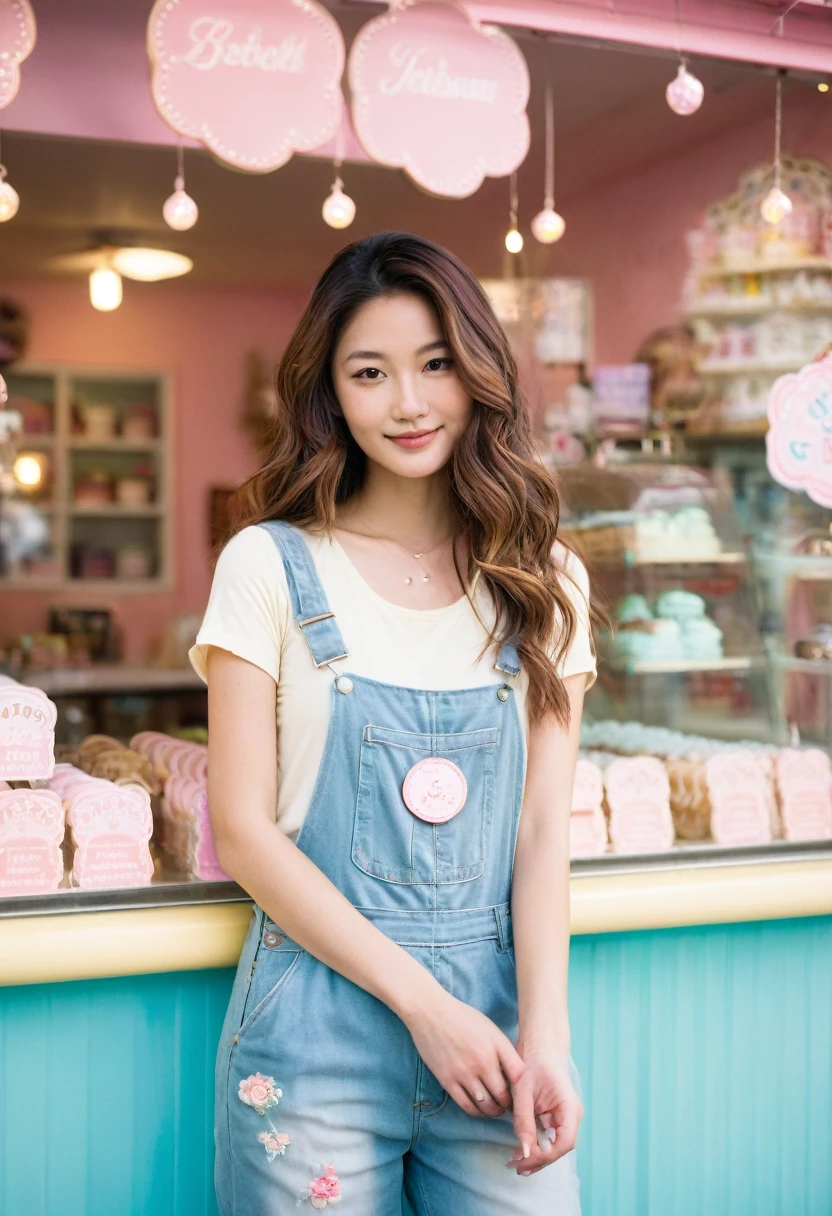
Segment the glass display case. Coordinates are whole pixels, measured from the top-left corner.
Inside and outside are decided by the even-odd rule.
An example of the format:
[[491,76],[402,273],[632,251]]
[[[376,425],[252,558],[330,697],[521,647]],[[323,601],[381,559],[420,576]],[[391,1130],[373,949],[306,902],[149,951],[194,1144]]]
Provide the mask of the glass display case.
[[727,739],[774,740],[776,730],[763,643],[755,623],[758,617],[755,588],[729,491],[704,471],[669,464],[632,462],[598,468],[589,464],[561,470],[564,505],[562,528],[590,566],[596,587],[607,602],[611,628],[599,634],[600,676],[586,703],[588,717],[638,722]]

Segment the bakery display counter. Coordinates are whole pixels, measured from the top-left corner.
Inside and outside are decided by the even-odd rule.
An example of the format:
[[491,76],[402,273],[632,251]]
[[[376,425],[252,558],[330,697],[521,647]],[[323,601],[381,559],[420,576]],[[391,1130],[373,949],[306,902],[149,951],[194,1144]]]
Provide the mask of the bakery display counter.
[[[251,914],[251,901],[234,882],[171,882],[142,888],[113,891],[70,891],[0,901],[0,953],[3,985],[48,984],[62,981],[233,967],[238,959]],[[781,842],[764,847],[736,849],[689,846],[660,854],[576,860],[572,862],[571,899],[573,936],[585,936],[692,926],[832,915],[832,842]]]

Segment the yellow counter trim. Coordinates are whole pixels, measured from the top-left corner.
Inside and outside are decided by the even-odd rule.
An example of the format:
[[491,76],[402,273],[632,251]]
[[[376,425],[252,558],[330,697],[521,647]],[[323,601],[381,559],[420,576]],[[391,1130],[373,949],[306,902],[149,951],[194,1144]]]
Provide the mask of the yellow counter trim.
[[[251,904],[236,903],[0,919],[0,984],[17,985],[235,966],[251,916]],[[799,861],[682,869],[572,877],[571,896],[573,935],[832,914],[832,860]]]

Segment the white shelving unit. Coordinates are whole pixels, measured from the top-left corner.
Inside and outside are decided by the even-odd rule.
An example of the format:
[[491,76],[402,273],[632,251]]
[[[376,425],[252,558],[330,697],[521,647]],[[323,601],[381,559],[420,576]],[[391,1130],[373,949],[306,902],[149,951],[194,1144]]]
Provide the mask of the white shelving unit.
[[[47,364],[21,366],[5,373],[10,395],[9,408],[15,409],[15,399],[24,396],[49,404],[53,428],[47,433],[21,434],[16,443],[18,452],[44,452],[51,464],[51,492],[48,499],[31,498],[31,505],[49,521],[55,574],[49,577],[27,572],[21,563],[0,581],[0,589],[38,591],[75,588],[99,592],[155,592],[170,587],[172,567],[170,405],[169,375],[160,371]],[[143,456],[153,465],[154,500],[149,504],[123,505],[116,501],[98,506],[85,506],[74,501],[74,483],[97,457],[116,479],[129,474],[129,458]],[[89,396],[92,390],[96,399],[123,411],[131,404],[152,404],[156,414],[156,435],[146,438],[124,438],[117,434],[105,440],[90,438],[76,431],[73,409],[80,395]],[[123,544],[145,546],[153,556],[149,577],[137,579],[81,577],[73,568],[73,547],[85,544],[115,553]]]

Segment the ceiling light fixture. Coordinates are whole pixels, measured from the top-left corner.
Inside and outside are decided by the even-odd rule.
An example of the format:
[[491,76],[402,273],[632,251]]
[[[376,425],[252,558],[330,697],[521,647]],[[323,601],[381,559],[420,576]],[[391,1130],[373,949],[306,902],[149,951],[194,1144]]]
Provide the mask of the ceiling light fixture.
[[782,173],[781,156],[782,134],[782,88],[783,70],[778,70],[776,88],[774,180],[773,186],[762,202],[760,208],[763,219],[772,226],[777,225],[794,210],[792,201],[782,189],[781,182]]
[[92,271],[89,280],[90,299],[93,307],[99,311],[112,311],[118,308],[122,301],[122,278],[110,265],[103,265]]
[[531,229],[535,239],[544,244],[551,244],[557,241],[563,236],[565,229],[565,220],[554,210],[554,118],[551,82],[547,79],[545,101],[545,160],[544,183],[544,208],[531,220]]
[[666,100],[672,111],[681,116],[689,116],[699,110],[704,97],[704,87],[699,79],[687,70],[687,61],[682,50],[681,0],[674,0],[677,41],[677,52],[679,56],[679,66],[676,77],[666,88]]
[[193,227],[197,221],[199,213],[197,203],[185,192],[184,161],[183,143],[179,142],[177,153],[177,174],[174,185],[174,191],[163,204],[163,217],[166,223],[173,229],[177,231],[186,231]]
[[518,214],[519,204],[517,182],[517,173],[515,169],[510,178],[510,227],[505,237],[505,247],[509,253],[518,254],[523,250],[524,240],[518,228]]
[[156,248],[123,246],[114,249],[111,258],[113,268],[124,276],[134,280],[152,282],[181,276],[190,272],[194,266],[192,260],[186,256],[172,251]]

